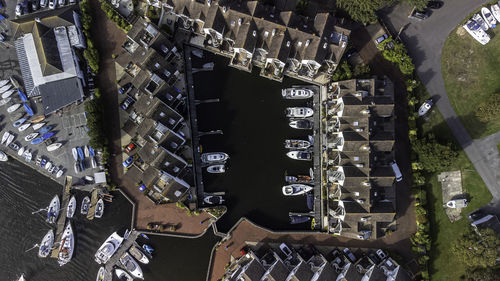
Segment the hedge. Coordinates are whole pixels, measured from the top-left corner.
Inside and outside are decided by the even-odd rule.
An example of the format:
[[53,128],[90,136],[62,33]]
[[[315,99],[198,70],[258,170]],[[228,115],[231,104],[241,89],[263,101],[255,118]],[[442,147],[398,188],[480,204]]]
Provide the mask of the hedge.
[[115,10],[111,4],[105,1],[101,0],[100,0],[101,4],[101,8],[104,12],[106,14],[107,18],[117,24],[117,26],[126,32],[127,32],[133,27],[126,21],[127,20]]

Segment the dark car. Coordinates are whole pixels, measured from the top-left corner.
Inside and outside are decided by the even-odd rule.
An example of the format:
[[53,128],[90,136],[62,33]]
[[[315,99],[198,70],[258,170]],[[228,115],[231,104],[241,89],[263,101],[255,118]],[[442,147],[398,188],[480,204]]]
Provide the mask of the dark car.
[[470,214],[468,215],[470,216],[468,216],[471,221],[475,221],[480,219],[484,217],[485,216],[487,215],[483,212],[484,211],[479,210],[474,212]]
[[381,43],[388,38],[388,35],[387,34],[383,34],[383,35],[379,37],[375,40],[375,44],[377,45]]
[[134,103],[134,99],[130,97],[128,97],[121,105],[121,107],[123,110],[127,110],[129,106],[133,103]]
[[426,9],[422,10],[424,11],[419,11],[415,9],[414,10],[410,16],[409,17],[413,19],[415,19],[419,21],[427,19],[430,15],[430,10]]
[[440,9],[442,7],[444,3],[440,1],[429,1],[427,5],[428,8],[435,9]]
[[132,86],[132,83],[128,82],[130,83],[128,83],[123,86],[118,90],[119,94],[123,94],[127,92]]

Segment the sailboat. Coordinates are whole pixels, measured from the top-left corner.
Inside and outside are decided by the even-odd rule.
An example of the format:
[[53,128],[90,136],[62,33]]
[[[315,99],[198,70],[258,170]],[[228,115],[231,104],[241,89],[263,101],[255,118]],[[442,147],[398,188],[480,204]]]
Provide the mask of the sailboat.
[[55,223],[59,215],[60,209],[60,201],[58,195],[55,195],[51,201],[48,208],[47,215],[47,222],[50,223]]
[[62,266],[69,262],[71,259],[73,254],[74,248],[74,235],[70,220],[68,221],[62,235],[61,241],[59,249],[58,260],[59,265]]
[[43,258],[47,257],[50,253],[52,249],[54,242],[54,233],[52,229],[51,228],[43,238],[41,243],[40,246],[38,254],[39,257]]
[[67,209],[67,216],[68,218],[72,218],[74,215],[76,209],[76,205],[77,205],[75,196],[73,195],[70,199]]

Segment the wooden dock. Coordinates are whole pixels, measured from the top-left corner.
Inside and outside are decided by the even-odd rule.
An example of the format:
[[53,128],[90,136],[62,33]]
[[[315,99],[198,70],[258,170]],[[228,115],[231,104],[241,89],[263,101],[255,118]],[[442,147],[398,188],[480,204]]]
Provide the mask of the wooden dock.
[[[60,241],[65,227],[66,215],[67,205],[68,207],[70,194],[70,189],[72,182],[72,177],[70,176],[66,176],[65,181],[63,188],[61,206],[59,216],[57,221],[55,235],[55,240],[53,241]],[[58,258],[59,248],[60,247],[54,247],[50,256],[53,258]]]
[[113,270],[116,266],[124,268],[123,267],[119,260],[122,255],[129,250],[131,246],[135,246],[139,248],[141,247],[136,243],[137,236],[141,233],[135,230],[132,230],[129,236],[121,245],[115,253],[108,261],[105,265],[105,268],[108,273],[108,274],[112,274]]
[[87,219],[89,220],[93,220],[94,218],[96,206],[98,199],[98,191],[99,190],[96,189],[92,190],[90,205],[87,215]]

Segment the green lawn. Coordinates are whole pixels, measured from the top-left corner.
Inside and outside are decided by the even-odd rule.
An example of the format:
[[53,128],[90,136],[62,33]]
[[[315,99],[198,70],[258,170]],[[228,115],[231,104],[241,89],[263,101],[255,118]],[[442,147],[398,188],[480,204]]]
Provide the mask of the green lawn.
[[[466,215],[470,212],[490,202],[492,197],[479,175],[476,171],[463,150],[460,150],[459,156],[457,160],[449,170],[461,170],[463,179],[463,187],[465,192],[469,194],[471,202],[467,208],[462,211],[463,219],[452,224],[446,215],[442,206],[442,198],[441,185],[437,180],[437,173],[433,174],[428,180],[431,189],[428,193],[429,206],[429,219],[431,223],[431,232],[433,241],[430,257],[430,276],[432,281],[438,281],[459,280],[459,277],[465,273],[465,267],[457,261],[450,251],[451,243],[466,229],[468,222]],[[434,109],[429,119],[422,124],[423,133],[434,133],[438,139],[445,140],[456,144],[455,140],[445,121],[437,109]]]
[[477,105],[486,99],[492,94],[500,92],[500,33],[497,28],[492,31],[488,31],[490,34],[495,33],[489,43],[483,46],[471,37],[461,26],[451,32],[442,49],[442,72],[448,96],[452,106],[467,130],[473,138],[481,138],[496,132],[500,130],[500,116],[495,120],[485,123],[480,122],[475,116],[475,109]]

